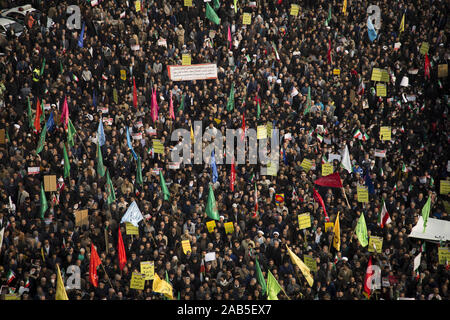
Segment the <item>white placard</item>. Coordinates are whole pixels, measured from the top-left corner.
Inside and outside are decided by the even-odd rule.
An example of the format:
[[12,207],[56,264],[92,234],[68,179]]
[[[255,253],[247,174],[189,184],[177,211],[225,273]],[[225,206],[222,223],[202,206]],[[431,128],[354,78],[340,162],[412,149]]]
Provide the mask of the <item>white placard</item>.
[[205,80],[212,79],[217,79],[217,64],[193,64],[191,65],[182,66],[180,65],[172,65],[168,66],[168,72],[170,80],[175,81]]
[[214,252],[210,252],[206,254],[205,257],[205,262],[213,261],[216,260],[216,253]]

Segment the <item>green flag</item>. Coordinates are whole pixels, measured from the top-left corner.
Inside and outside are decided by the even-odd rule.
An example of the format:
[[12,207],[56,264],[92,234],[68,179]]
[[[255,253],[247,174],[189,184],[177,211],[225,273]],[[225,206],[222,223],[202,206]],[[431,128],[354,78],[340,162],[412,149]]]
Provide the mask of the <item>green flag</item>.
[[262,273],[258,259],[256,259],[256,273],[258,281],[262,288],[262,295],[265,295],[267,291],[267,287],[266,282]]
[[62,61],[61,60],[59,61],[60,67],[60,73],[63,74],[64,73],[63,68]]
[[105,168],[103,164],[103,160],[100,146],[101,145],[97,144],[97,172],[100,177],[103,177],[105,174]]
[[219,0],[213,0],[213,7],[216,11],[217,10],[221,7],[220,6]]
[[232,111],[234,107],[234,97],[235,91],[234,86],[234,82],[233,82],[231,87],[229,97],[227,103],[227,111]]
[[41,183],[40,200],[40,213],[41,219],[44,219],[44,215],[48,208],[48,205],[47,200],[45,194],[44,188],[42,182]]
[[212,190],[212,185],[209,185],[209,193],[206,206],[206,212],[208,217],[215,220],[219,220],[220,219],[219,216],[217,206],[214,195],[213,188]]
[[368,245],[368,237],[366,224],[365,220],[364,215],[362,212],[361,214],[356,227],[355,232],[362,247],[364,247]]
[[115,201],[116,199],[114,188],[112,181],[109,174],[109,170],[106,171],[107,179],[106,184],[107,194],[108,192],[107,204],[109,205]]
[[70,146],[74,146],[74,137],[76,133],[75,127],[74,127],[72,122],[71,121],[69,117],[68,124],[67,137],[68,145]]
[[267,283],[267,295],[268,295],[267,299],[270,300],[278,300],[277,294],[281,291],[281,287],[276,279],[269,270],[268,272]]
[[44,57],[42,65],[40,72],[40,76],[42,76],[44,72],[46,61],[45,57]]
[[304,115],[307,115],[305,114],[309,113],[311,106],[311,92],[310,87],[308,87],[308,91],[307,102],[306,107],[304,111]]
[[207,18],[212,21],[212,22],[216,24],[220,24],[220,20],[213,8],[208,4],[210,3],[206,3],[206,18]]
[[159,173],[160,179],[160,183],[162,191],[164,196],[164,200],[169,200],[170,196],[170,194],[165,182],[162,172],[162,170],[161,169]]
[[329,21],[330,21],[332,17],[331,6],[329,6],[328,16],[325,22],[325,26],[328,26],[329,25]]
[[34,128],[33,116],[31,107],[31,103],[29,97],[27,97],[28,107],[28,118],[29,126],[30,128]]
[[177,111],[183,110],[184,111],[185,95],[184,93],[182,96],[180,105]]
[[138,184],[142,186],[143,185],[142,170],[141,164],[141,160],[140,156],[138,156],[137,165],[136,181],[137,183]]
[[429,197],[425,205],[423,206],[422,211],[422,216],[423,220],[424,230],[423,232],[425,232],[426,227],[430,211],[431,207],[431,197]]
[[70,177],[70,163],[67,151],[65,145],[63,145],[64,161],[64,178]]
[[36,151],[37,154],[39,154],[42,150],[45,144],[46,135],[47,131],[47,124],[45,123],[44,127],[41,133],[40,137]]
[[261,112],[260,103],[258,99],[257,106],[257,120],[261,119],[260,118]]

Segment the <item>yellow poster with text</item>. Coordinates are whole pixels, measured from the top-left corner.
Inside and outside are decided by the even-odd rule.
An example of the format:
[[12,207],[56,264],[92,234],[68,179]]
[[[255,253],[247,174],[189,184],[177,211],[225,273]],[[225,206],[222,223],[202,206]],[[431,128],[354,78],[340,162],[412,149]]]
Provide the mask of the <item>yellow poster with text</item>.
[[206,225],[209,233],[212,233],[213,232],[215,227],[216,227],[216,222],[213,220],[211,221],[206,222]]
[[298,220],[300,230],[301,229],[305,229],[311,227],[311,224],[310,213],[306,213],[298,215]]
[[130,283],[130,289],[143,290],[144,290],[145,286],[145,278],[143,274],[135,272],[134,273],[133,271],[132,276]]
[[142,275],[144,275],[144,279],[147,280],[153,280],[154,278],[154,261],[144,261],[140,263],[140,270]]
[[381,237],[374,236],[370,236],[369,240],[368,251],[371,252],[375,252],[380,253],[382,252],[383,238]]

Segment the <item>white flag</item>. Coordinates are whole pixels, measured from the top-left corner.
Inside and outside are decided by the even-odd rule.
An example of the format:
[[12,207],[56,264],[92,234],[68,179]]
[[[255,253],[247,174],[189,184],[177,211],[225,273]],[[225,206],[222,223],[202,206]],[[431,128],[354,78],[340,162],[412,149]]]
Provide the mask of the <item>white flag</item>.
[[0,253],[1,251],[2,245],[4,233],[5,228],[2,228],[0,232]]
[[128,222],[132,224],[136,227],[138,227],[138,223],[142,220],[143,220],[143,216],[135,201],[131,204],[122,218],[120,223],[123,223]]
[[347,173],[352,173],[352,167],[350,159],[350,157],[347,145],[345,145],[345,147],[342,153],[342,159],[341,166],[349,172]]
[[414,259],[414,271],[415,271],[419,268],[421,261],[421,253],[419,253]]

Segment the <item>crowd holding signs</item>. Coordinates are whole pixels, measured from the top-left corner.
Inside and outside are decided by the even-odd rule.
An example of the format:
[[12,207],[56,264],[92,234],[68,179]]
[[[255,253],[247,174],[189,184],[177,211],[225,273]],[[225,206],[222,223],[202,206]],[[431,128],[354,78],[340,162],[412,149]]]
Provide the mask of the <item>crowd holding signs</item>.
[[[81,27],[67,27],[66,1],[51,0],[37,3],[41,15],[38,20],[25,15],[25,29],[20,35],[9,29],[0,40],[0,96],[0,296],[6,300],[188,299],[209,300],[346,300],[449,299],[449,190],[448,127],[448,2],[378,1],[375,6],[363,1],[262,0],[258,1],[80,1]],[[211,141],[194,136],[193,121],[200,121],[205,130],[224,133],[228,129],[256,129],[256,139],[272,153],[270,139],[280,134],[279,162],[221,164],[209,159],[201,164],[172,160],[171,155],[186,137],[172,137],[173,131],[184,128],[195,147],[205,150]]]

